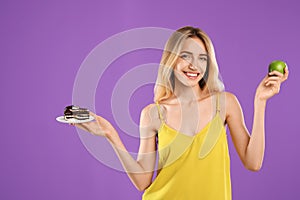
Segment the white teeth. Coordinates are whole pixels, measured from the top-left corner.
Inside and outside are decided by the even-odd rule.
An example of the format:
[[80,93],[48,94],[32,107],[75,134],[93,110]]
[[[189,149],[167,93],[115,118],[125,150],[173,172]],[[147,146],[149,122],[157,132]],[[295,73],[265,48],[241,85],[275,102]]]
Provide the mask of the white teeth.
[[191,73],[187,72],[187,74],[186,72],[187,76],[196,77],[197,75],[197,73]]

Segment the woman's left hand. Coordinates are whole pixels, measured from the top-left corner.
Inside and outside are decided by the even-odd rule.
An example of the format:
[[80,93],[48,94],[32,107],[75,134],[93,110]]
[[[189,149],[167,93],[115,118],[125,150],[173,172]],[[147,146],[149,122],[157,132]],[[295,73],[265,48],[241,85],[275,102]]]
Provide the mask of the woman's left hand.
[[261,82],[257,88],[256,93],[256,97],[261,100],[267,100],[276,94],[278,94],[280,90],[281,83],[287,80],[289,73],[287,66],[285,69],[285,73],[283,74],[277,71],[273,71],[268,74]]

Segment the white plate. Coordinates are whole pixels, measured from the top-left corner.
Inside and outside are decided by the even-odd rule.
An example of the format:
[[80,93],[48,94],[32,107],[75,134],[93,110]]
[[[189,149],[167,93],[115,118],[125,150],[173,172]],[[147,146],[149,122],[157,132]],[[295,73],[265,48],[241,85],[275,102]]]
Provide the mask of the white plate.
[[93,116],[89,116],[89,119],[82,120],[74,119],[74,118],[66,120],[64,117],[65,116],[60,116],[56,118],[57,121],[63,123],[80,123],[89,122],[93,120],[94,120],[94,117]]

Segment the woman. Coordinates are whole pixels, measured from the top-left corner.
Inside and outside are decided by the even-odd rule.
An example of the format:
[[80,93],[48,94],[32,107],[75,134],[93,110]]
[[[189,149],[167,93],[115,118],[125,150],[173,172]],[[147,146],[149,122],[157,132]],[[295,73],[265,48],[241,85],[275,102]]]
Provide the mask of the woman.
[[[261,82],[257,88],[254,100],[254,116],[251,136],[246,128],[241,107],[236,97],[232,94],[224,91],[224,87],[218,76],[218,68],[212,43],[208,36],[201,29],[190,27],[183,27],[175,32],[169,39],[166,45],[162,56],[155,89],[154,103],[147,106],[141,111],[140,126],[140,146],[137,160],[133,159],[126,149],[114,127],[106,119],[91,113],[97,121],[75,125],[93,134],[104,136],[113,146],[123,166],[132,182],[140,191],[145,191],[142,199],[203,199],[208,200],[231,199],[230,166],[226,133],[224,126],[227,125],[237,152],[245,167],[250,170],[256,171],[260,169],[263,161],[265,142],[264,126],[266,101],[279,92],[281,83],[287,79],[288,75],[287,67],[284,75],[276,71],[269,73]],[[153,174],[155,170],[156,150],[158,150],[159,165],[157,178],[152,182]]]

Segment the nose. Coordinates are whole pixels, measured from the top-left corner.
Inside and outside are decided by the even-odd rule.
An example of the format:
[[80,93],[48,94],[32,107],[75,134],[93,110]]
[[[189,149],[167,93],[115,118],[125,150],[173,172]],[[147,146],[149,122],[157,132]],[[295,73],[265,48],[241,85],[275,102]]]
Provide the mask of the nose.
[[195,63],[190,63],[189,65],[189,69],[193,70],[197,70],[197,67],[193,64]]

